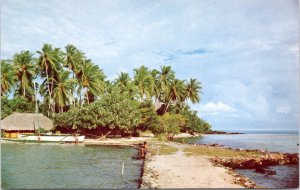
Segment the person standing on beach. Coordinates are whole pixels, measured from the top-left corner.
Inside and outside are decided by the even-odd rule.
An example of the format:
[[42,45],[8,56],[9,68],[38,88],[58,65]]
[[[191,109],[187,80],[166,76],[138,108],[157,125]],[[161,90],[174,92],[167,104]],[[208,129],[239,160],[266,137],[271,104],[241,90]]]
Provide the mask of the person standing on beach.
[[141,158],[145,158],[146,153],[148,148],[147,145],[146,140],[141,146],[140,148]]

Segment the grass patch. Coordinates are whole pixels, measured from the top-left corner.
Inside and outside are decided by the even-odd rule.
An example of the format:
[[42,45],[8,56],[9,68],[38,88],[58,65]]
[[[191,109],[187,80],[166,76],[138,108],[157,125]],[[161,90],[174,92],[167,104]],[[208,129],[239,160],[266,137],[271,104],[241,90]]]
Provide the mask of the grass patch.
[[151,154],[158,155],[156,154],[163,155],[168,155],[176,153],[178,150],[177,148],[170,145],[169,145],[162,143],[150,143],[149,146],[149,150]]
[[140,132],[140,136],[147,136],[145,137],[150,136],[154,134],[149,130],[145,130],[147,131]]
[[184,148],[183,151],[188,156],[192,156],[202,155],[209,156],[228,157],[232,157],[251,156],[262,155],[262,153],[258,152],[237,151],[236,150],[224,149],[216,147],[186,147],[188,148]]

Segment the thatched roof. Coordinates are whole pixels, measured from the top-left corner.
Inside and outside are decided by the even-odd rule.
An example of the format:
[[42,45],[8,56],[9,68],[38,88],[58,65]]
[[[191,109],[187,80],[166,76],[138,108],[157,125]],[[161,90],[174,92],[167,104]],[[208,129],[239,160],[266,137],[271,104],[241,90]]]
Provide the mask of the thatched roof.
[[42,114],[38,114],[38,117],[36,113],[14,113],[1,120],[1,129],[3,129],[9,131],[15,130],[19,131],[26,130],[37,130],[38,128],[38,126],[45,129],[45,130],[49,130],[53,128],[53,122],[47,117]]

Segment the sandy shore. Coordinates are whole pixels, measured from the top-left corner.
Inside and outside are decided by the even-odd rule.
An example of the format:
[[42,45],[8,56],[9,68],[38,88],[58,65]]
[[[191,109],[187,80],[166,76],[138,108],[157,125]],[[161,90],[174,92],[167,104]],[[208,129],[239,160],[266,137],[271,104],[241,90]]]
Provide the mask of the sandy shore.
[[136,144],[141,143],[145,141],[149,142],[150,141],[156,140],[155,138],[147,137],[132,137],[130,138],[118,138],[112,139],[114,138],[95,139],[85,139],[83,142],[84,145],[108,145],[125,146],[132,146]]
[[[153,186],[153,183],[151,188],[246,188],[242,186],[233,183],[234,177],[230,175],[226,169],[222,167],[213,166],[208,157],[202,156],[186,156],[182,150],[185,145],[172,144],[172,146],[176,146],[178,150],[175,154],[169,155],[154,155],[149,162],[148,160],[145,166],[147,171],[155,171],[155,175],[151,174],[145,174],[144,180],[148,180],[152,177],[156,178]],[[150,188],[146,185],[142,186],[142,188]]]

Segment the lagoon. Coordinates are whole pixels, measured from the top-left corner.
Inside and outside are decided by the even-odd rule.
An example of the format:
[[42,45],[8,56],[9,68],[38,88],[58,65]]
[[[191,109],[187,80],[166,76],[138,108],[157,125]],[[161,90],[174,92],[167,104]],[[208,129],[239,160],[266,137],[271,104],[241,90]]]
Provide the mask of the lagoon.
[[[1,166],[2,184],[2,188],[7,189],[17,189],[21,188],[32,189],[41,189],[45,188],[50,189],[79,189],[87,188],[91,189],[110,188],[138,188],[138,180],[141,174],[142,160],[133,160],[132,158],[136,153],[136,149],[129,147],[101,146],[93,146],[57,144],[1,144],[2,158]],[[121,176],[122,162],[125,162],[124,175]]]

